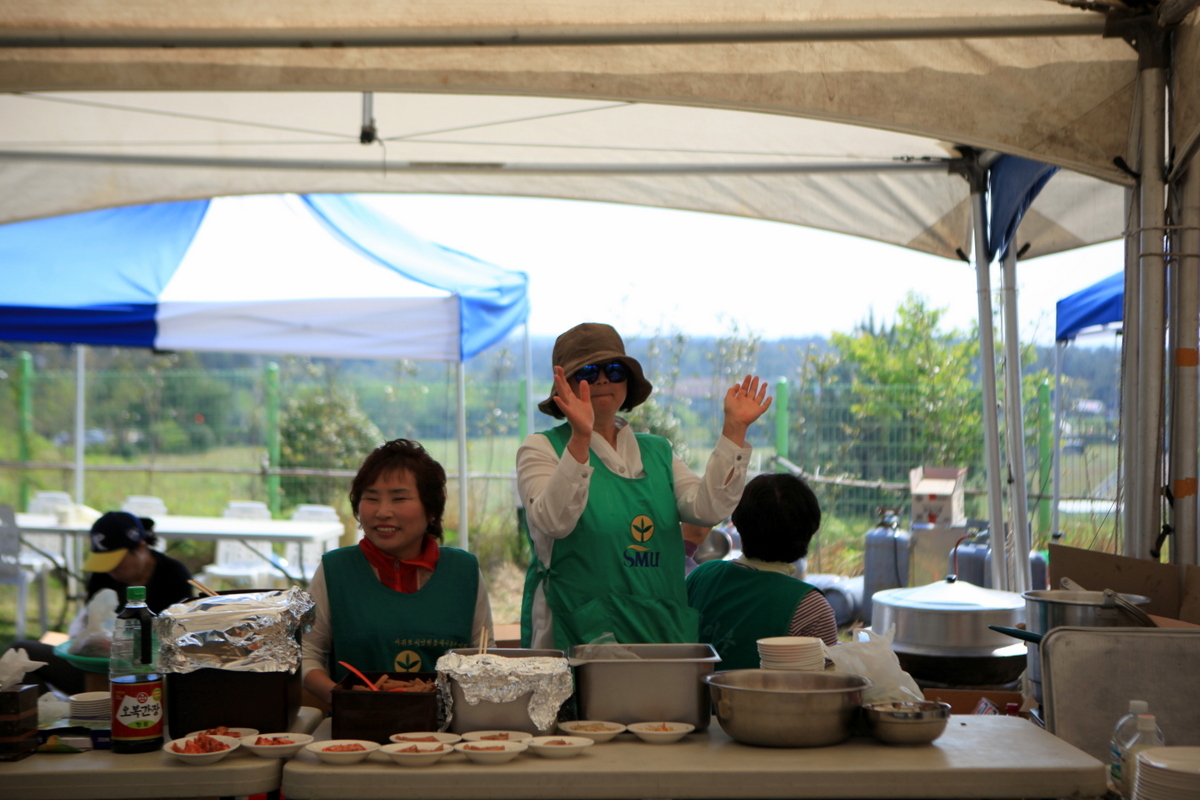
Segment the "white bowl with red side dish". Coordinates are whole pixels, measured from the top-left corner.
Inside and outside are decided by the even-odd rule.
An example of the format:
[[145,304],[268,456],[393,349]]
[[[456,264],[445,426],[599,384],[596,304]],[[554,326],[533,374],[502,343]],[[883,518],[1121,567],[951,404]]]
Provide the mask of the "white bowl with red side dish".
[[525,741],[463,741],[454,746],[455,750],[462,752],[471,762],[482,764],[502,764],[512,760],[529,748]]
[[598,744],[608,742],[626,730],[626,725],[608,721],[582,720],[578,721],[560,722],[558,726],[560,732],[570,736],[584,737],[590,739]]
[[535,737],[527,742],[529,749],[537,755],[546,758],[558,759],[575,757],[596,743],[592,739],[580,736],[567,736],[559,735]]
[[386,755],[394,762],[402,766],[415,767],[428,766],[433,764],[449,753],[454,752],[455,745],[451,743],[429,742],[415,743],[396,742],[381,746],[380,751]]
[[242,746],[247,750],[258,756],[266,758],[284,758],[294,756],[301,749],[313,741],[314,737],[308,734],[286,733],[268,733],[248,738],[242,740]]
[[628,725],[627,730],[635,734],[639,739],[652,744],[667,744],[677,742],[694,730],[695,726],[687,723],[671,722],[641,722]]
[[205,765],[215,763],[225,758],[241,746],[241,742],[238,738],[222,736],[211,736],[201,733],[172,740],[163,745],[163,751],[186,763],[194,765]]
[[314,742],[305,745],[305,749],[313,753],[324,762],[337,765],[345,765],[359,763],[381,747],[378,743],[372,741],[347,739],[337,739]]

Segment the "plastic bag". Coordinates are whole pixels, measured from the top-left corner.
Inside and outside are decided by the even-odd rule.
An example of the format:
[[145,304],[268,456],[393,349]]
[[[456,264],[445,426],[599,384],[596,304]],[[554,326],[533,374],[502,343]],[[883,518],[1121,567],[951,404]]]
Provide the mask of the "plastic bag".
[[72,623],[70,630],[72,638],[67,653],[89,657],[110,658],[119,597],[113,589],[102,589],[91,599],[78,617]]
[[911,675],[901,669],[898,658],[891,646],[894,633],[894,626],[885,636],[869,630],[857,630],[859,641],[841,643],[826,650],[827,657],[833,661],[837,673],[861,676],[871,680],[872,686],[863,691],[863,703],[886,702],[906,702],[925,699],[923,693]]

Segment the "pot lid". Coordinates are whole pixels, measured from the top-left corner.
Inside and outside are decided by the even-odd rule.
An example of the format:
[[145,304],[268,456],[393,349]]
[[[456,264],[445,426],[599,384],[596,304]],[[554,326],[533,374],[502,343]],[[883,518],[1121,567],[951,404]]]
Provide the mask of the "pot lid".
[[879,591],[872,596],[873,601],[901,608],[934,609],[959,611],[1024,610],[1025,600],[1020,593],[983,588],[962,580],[945,580],[918,587],[904,587]]

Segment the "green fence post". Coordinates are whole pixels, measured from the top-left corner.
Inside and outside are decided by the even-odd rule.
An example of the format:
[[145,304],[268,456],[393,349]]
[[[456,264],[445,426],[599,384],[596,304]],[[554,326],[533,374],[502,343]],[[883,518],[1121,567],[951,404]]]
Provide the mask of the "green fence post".
[[[788,402],[788,379],[781,378],[777,381],[774,401],[775,411],[775,449],[777,457],[788,458],[789,452],[789,425]],[[784,472],[784,467],[776,462],[776,472]]]
[[[273,470],[278,469],[281,461],[279,392],[279,365],[275,362],[268,362],[266,369],[266,441],[268,452],[268,467]],[[269,508],[273,518],[280,517],[281,510],[280,475],[272,473],[267,476],[266,482]]]
[[1053,466],[1052,433],[1051,390],[1049,383],[1044,381],[1038,390],[1038,442],[1039,464],[1039,495],[1041,495],[1038,506],[1038,533],[1045,535],[1050,535],[1052,514],[1051,501],[1046,497],[1052,492],[1052,470]]
[[522,378],[519,383],[518,420],[518,442],[522,444],[529,433],[528,429],[527,414],[527,382],[525,378]]
[[[18,460],[26,464],[32,459],[32,445],[33,425],[32,408],[33,362],[31,354],[27,351],[22,351],[19,356],[18,379],[18,408],[19,418],[18,441]],[[23,510],[28,508],[31,490],[31,478],[27,468],[23,468],[20,474],[18,494],[19,509]]]

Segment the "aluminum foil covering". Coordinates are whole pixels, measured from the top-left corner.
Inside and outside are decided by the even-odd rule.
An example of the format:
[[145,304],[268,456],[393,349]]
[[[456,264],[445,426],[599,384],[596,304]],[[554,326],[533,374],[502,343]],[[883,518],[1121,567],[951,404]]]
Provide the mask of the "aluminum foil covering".
[[447,653],[437,660],[437,688],[446,712],[446,722],[452,721],[454,712],[451,680],[457,681],[467,703],[473,706],[481,702],[503,703],[512,701],[531,691],[528,707],[529,718],[540,730],[550,730],[556,722],[560,706],[573,692],[572,674],[565,658],[538,656],[512,658],[491,654],[470,654]]
[[293,672],[300,667],[301,653],[298,633],[310,629],[315,616],[313,599],[307,592],[294,587],[287,590],[231,594],[200,598],[170,606],[159,615],[156,625],[160,641],[160,669],[166,673],[188,673],[201,668],[214,668],[243,672]]

